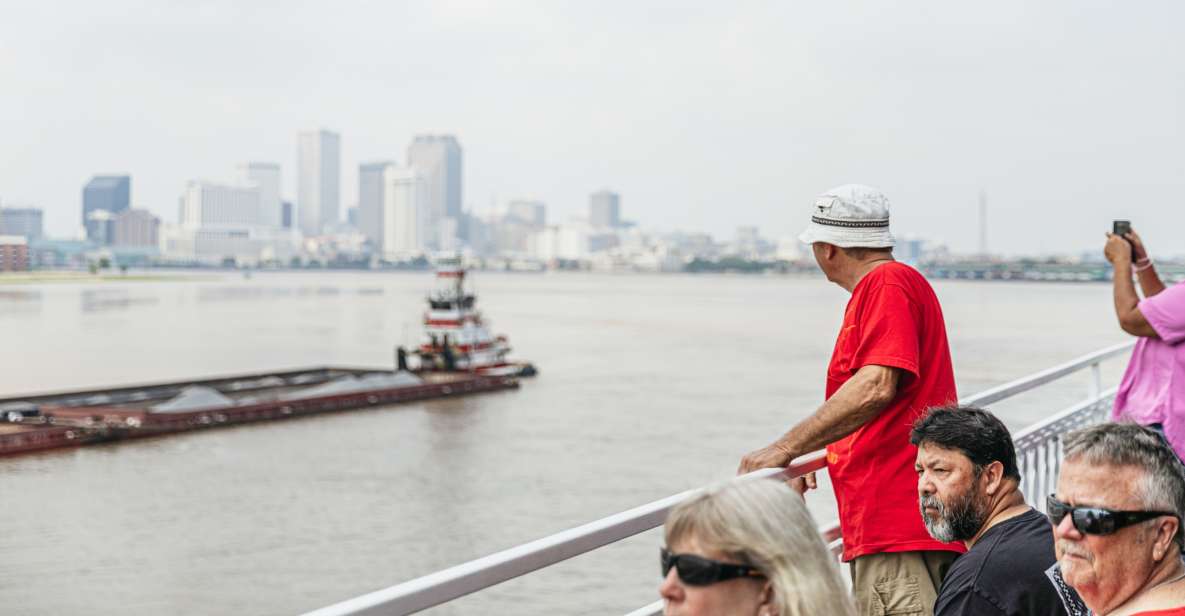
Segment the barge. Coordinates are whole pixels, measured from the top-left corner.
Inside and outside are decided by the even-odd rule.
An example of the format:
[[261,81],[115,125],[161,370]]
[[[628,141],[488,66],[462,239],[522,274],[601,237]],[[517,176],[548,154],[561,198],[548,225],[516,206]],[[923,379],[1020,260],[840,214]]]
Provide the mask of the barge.
[[398,346],[394,370],[324,367],[282,372],[235,375],[196,381],[178,381],[105,389],[85,390],[0,398],[0,456],[111,441],[395,403],[517,388],[519,377],[535,376],[536,370],[530,363],[510,361],[507,337],[491,335],[475,306],[477,297],[465,286],[466,271],[459,256],[437,260],[437,288],[428,296],[428,309],[423,316],[425,342],[411,353]]
[[414,372],[336,367],[319,367],[310,369],[236,375],[193,381],[174,381],[107,389],[81,390],[0,399],[0,455],[13,455],[45,450],[315,414],[517,388],[520,383],[512,376],[457,372]]

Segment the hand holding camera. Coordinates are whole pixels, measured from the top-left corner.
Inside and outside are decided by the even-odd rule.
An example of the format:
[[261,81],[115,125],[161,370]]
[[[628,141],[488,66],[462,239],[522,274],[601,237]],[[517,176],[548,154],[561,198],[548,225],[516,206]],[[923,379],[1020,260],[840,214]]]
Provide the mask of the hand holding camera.
[[[1115,263],[1116,259],[1126,255],[1128,261],[1138,266],[1148,261],[1147,253],[1140,237],[1131,227],[1130,220],[1114,220],[1112,232],[1108,234],[1108,242],[1104,252],[1108,262]],[[1120,238],[1124,242],[1119,242]]]

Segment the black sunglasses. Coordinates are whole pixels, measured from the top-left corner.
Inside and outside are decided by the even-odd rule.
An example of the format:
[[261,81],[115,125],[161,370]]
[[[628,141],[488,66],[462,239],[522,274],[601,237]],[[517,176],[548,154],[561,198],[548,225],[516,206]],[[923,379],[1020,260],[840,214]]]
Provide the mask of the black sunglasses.
[[1047,499],[1048,516],[1054,525],[1059,525],[1066,515],[1070,515],[1074,527],[1083,534],[1102,535],[1111,534],[1124,527],[1162,516],[1178,517],[1176,513],[1157,511],[1121,511],[1092,507],[1075,507],[1057,500],[1054,495],[1049,495]]
[[694,586],[704,586],[740,577],[766,577],[753,566],[725,563],[690,554],[676,554],[671,552],[666,548],[660,548],[662,574],[664,578],[668,576],[671,568],[675,568],[680,579],[683,583]]

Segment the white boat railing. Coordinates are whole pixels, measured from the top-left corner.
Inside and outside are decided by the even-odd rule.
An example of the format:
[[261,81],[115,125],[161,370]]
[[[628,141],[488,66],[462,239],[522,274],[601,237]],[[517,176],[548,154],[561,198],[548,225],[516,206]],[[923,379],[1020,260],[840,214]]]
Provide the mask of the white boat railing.
[[[309,612],[306,616],[389,616],[413,613],[495,585],[660,526],[673,506],[699,492],[696,488],[481,558]],[[1060,467],[1061,437],[1066,431],[1100,422],[1106,418],[1115,394],[1115,388],[1102,391],[1100,363],[1125,352],[1135,344],[1131,341],[1102,349],[1074,360],[962,399],[962,405],[983,406],[1009,398],[1088,368],[1092,373],[1086,400],[1017,433],[1014,437],[1025,497],[1030,504],[1043,510],[1045,496],[1051,492]],[[825,452],[817,451],[797,459],[786,469],[765,469],[737,478],[742,481],[779,475],[789,478],[826,468]],[[838,524],[832,523],[819,530],[833,552],[838,553],[842,545]],[[649,616],[662,613],[660,600],[632,612],[627,616]]]

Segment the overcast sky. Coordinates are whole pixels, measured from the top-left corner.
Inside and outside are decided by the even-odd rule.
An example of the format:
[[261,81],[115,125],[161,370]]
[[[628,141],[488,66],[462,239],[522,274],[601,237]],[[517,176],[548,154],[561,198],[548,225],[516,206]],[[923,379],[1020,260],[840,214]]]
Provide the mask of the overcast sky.
[[1131,218],[1155,254],[1185,252],[1185,35],[1185,3],[1173,2],[672,2],[283,2],[244,0],[217,2],[0,0],[0,203],[44,207],[48,233],[65,236],[79,225],[82,186],[93,173],[130,173],[134,202],[175,223],[178,198],[189,178],[233,179],[236,164],[250,159],[282,163],[286,197],[293,197],[296,133],[322,126],[342,134],[343,208],[356,202],[358,161],[404,158],[407,144],[416,132],[453,132],[464,146],[464,204],[480,212],[497,200],[530,195],[546,202],[553,222],[583,213],[589,193],[605,186],[621,193],[624,216],[652,229],[709,231],[726,240],[738,225],[757,225],[770,237],[798,233],[815,194],[833,185],[856,181],[881,187],[893,201],[893,230],[941,240],[960,252],[977,248],[977,192],[989,195],[989,247],[1008,254],[1097,251],[1112,218]]

